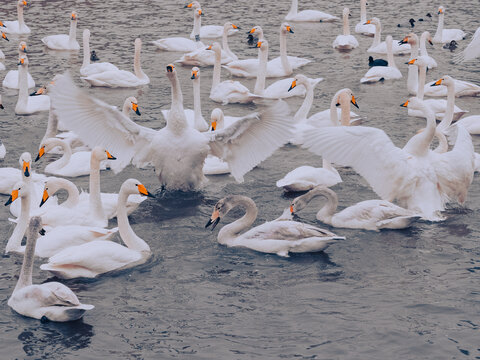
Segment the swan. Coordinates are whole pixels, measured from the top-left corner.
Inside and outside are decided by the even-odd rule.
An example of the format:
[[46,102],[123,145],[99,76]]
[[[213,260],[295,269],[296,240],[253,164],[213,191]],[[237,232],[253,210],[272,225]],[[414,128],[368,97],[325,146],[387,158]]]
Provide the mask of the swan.
[[305,10],[298,12],[298,0],[292,0],[291,7],[289,13],[285,16],[285,20],[289,21],[304,22],[331,22],[339,19],[338,17],[316,10]]
[[386,38],[387,56],[388,66],[379,66],[371,67],[364,76],[364,77],[360,79],[360,83],[371,83],[386,80],[401,79],[402,75],[396,66],[393,55],[392,49],[392,45],[393,39],[389,34]]
[[[88,175],[90,174],[90,164],[92,155],[92,151],[78,151],[73,153],[68,143],[58,138],[49,138],[42,142],[39,149],[38,154],[35,160],[36,162],[52,149],[59,147],[62,149],[63,156],[55,161],[48,164],[45,168],[45,173],[59,176],[70,177],[76,177]],[[100,170],[105,170],[108,168],[104,162],[100,164]],[[107,151],[107,159],[116,159],[110,155]]]
[[150,79],[142,70],[140,57],[142,42],[140,38],[136,38],[135,41],[134,69],[134,73],[123,70],[111,70],[98,73],[81,78],[89,83],[91,86],[108,87],[114,88],[119,87],[135,87],[148,84],[150,83]]
[[[189,126],[194,128],[201,132],[208,131],[209,127],[202,114],[201,108],[200,87],[200,69],[197,67],[193,67],[192,70],[191,77],[193,85],[194,109],[183,109]],[[168,114],[170,110],[162,110],[161,112],[165,119],[168,119]]]
[[87,28],[83,32],[83,61],[82,65],[80,69],[80,74],[83,76],[89,76],[94,74],[112,70],[116,71],[119,70],[118,67],[108,62],[94,63],[90,63],[90,45],[89,47],[90,32]]
[[[410,95],[416,95],[419,85],[418,73],[419,73],[418,67],[415,63],[411,65],[408,65],[407,84],[407,89]],[[411,51],[409,61],[416,59],[419,55],[419,39],[417,35],[412,32],[403,38],[399,43],[404,44],[408,43],[411,47]]]
[[[291,75],[295,69],[296,69],[312,61],[301,57],[287,56],[287,34],[294,33],[292,28],[289,24],[284,22],[280,27],[280,56],[269,61],[267,65],[267,77],[282,77]],[[256,77],[259,65],[258,59],[246,59],[233,61],[224,66],[233,76],[244,77]],[[256,26],[250,30],[249,35],[256,34],[261,41],[264,37],[262,28],[260,26]]]
[[57,50],[68,50],[77,51],[81,48],[76,38],[76,33],[78,17],[75,11],[72,11],[70,18],[70,28],[69,35],[61,34],[57,35],[53,35],[47,36],[41,39],[44,44],[50,49]]
[[[224,31],[224,27],[219,25],[205,25],[200,27],[200,33],[199,31],[200,38],[218,38],[223,36]],[[196,10],[201,8],[199,1],[195,1],[185,6],[188,8],[192,8]],[[238,27],[228,28],[227,36],[232,35],[238,32]],[[190,36],[191,39],[195,39],[195,29],[192,29]],[[202,17],[204,14],[202,11]]]
[[31,166],[32,159],[30,152],[25,152],[21,154],[19,159],[19,163],[21,170],[17,168],[9,167],[0,167],[0,194],[9,195],[11,192],[13,186],[24,177],[31,177],[33,182],[40,184],[42,186],[47,177],[45,175],[36,173],[32,171]]
[[221,219],[232,209],[239,206],[245,209],[245,215],[241,218],[230,224],[223,227],[218,234],[218,242],[229,247],[239,247],[248,248],[260,252],[276,254],[283,257],[288,257],[289,253],[317,252],[325,250],[328,246],[338,240],[344,240],[345,238],[334,234],[327,230],[306,224],[281,218],[273,221],[266,222],[245,232],[241,233],[253,224],[257,217],[258,210],[253,200],[245,196],[239,195],[232,195],[219,200],[215,205],[212,215],[205,227],[212,225],[212,232]]
[[291,135],[288,105],[279,102],[260,113],[254,113],[243,117],[226,129],[212,133],[201,133],[187,125],[183,107],[183,98],[176,72],[175,66],[170,64],[167,68],[166,74],[172,86],[172,103],[166,126],[158,131],[140,126],[114,110],[108,105],[86,94],[75,86],[69,76],[63,76],[52,90],[52,95],[55,99],[54,105],[60,120],[71,128],[90,146],[102,144],[116,153],[118,164],[124,167],[132,161],[135,166],[153,165],[160,182],[166,190],[178,190],[189,191],[199,189],[205,181],[202,169],[205,158],[209,152],[224,159],[229,163],[232,174],[237,181],[243,181],[243,175],[269,156],[280,146],[287,142]]
[[360,22],[356,24],[355,28],[355,32],[364,35],[370,36],[374,36],[376,29],[375,30],[375,25],[371,24],[366,24],[367,20],[366,11],[367,0],[360,0],[360,18],[361,16]]
[[476,135],[480,135],[480,115],[474,115],[466,117],[465,117],[457,121],[457,124],[460,125],[460,124],[471,134]]
[[438,20],[438,24],[436,32],[433,38],[433,43],[439,43],[443,44],[452,41],[452,40],[459,41],[465,38],[466,34],[460,29],[444,29],[444,22],[445,8],[441,5],[438,10],[438,14],[439,16]]
[[[205,48],[199,48],[191,52],[184,54],[181,59],[174,62],[179,63],[183,65],[206,66],[213,66],[215,62],[215,54]],[[226,64],[232,61],[238,60],[238,58],[230,49],[227,36],[230,29],[238,29],[238,27],[230,22],[226,22],[223,27],[222,44],[221,60],[221,64]]]
[[171,51],[178,52],[189,53],[201,48],[205,48],[205,46],[200,40],[200,18],[202,14],[202,10],[197,8],[194,12],[194,26],[193,30],[195,35],[195,41],[190,39],[181,37],[177,37],[165,38],[153,41],[152,43],[161,50],[166,51]]
[[18,281],[8,301],[8,305],[19,314],[37,319],[61,322],[71,321],[79,319],[84,315],[85,311],[92,310],[95,306],[87,304],[82,304],[70,288],[58,282],[48,282],[37,285],[32,285],[32,272],[33,268],[35,247],[39,231],[41,227],[41,221],[40,217],[33,217],[30,221],[29,232],[27,238],[27,243],[21,270]]
[[[2,86],[5,88],[15,89],[19,89],[18,76],[18,70],[10,70],[6,75],[4,79],[3,78]],[[23,53],[27,53],[27,45],[25,41],[21,41],[18,48],[19,52],[19,59]],[[27,72],[27,78],[28,88],[32,88],[35,87],[35,82],[29,72]]]
[[[205,160],[203,167],[203,171],[204,175],[214,175],[229,174],[230,172],[229,164],[218,157],[213,155],[208,154]],[[225,122],[226,122],[228,127],[236,121],[234,118],[230,117],[225,121],[225,117],[223,112],[220,108],[216,108],[212,110],[211,117],[211,131],[222,130],[225,128]]]
[[[392,201],[397,199],[401,207],[420,212],[426,219],[439,220],[438,212],[444,210],[444,205],[447,199],[456,200],[461,203],[465,201],[466,191],[473,175],[473,171],[469,174],[473,161],[473,146],[464,135],[470,136],[464,129],[460,128],[458,134],[465,141],[457,141],[453,150],[444,154],[433,154],[429,147],[435,132],[435,118],[433,113],[419,98],[411,98],[404,106],[420,109],[427,113],[427,126],[425,131],[412,137],[402,150],[395,146],[387,135],[380,129],[360,126],[354,127],[327,127],[319,129],[309,130],[305,135],[304,147],[318,155],[324,156],[335,163],[344,166],[352,166],[361,176],[365,178],[375,192],[384,200]],[[470,147],[472,151],[472,157],[466,156]],[[343,144],[349,144],[348,149]],[[459,171],[461,165],[465,166]]]
[[127,246],[124,246],[112,241],[93,241],[80,245],[67,248],[57,253],[48,259],[48,263],[40,265],[40,269],[49,271],[58,277],[69,279],[81,277],[90,278],[94,278],[102,274],[126,269],[134,267],[144,263],[150,258],[152,254],[149,245],[142,239],[135,234],[129,223],[126,208],[126,203],[130,194],[139,194],[144,196],[153,197],[147,190],[144,185],[135,179],[128,179],[121,186],[118,198],[117,215],[120,237]]
[[250,103],[257,99],[262,97],[251,93],[248,88],[247,88],[238,81],[226,80],[220,83],[221,73],[221,48],[219,43],[217,41],[207,49],[215,51],[215,62],[212,80],[212,85],[210,93],[210,97],[213,101],[222,103],[224,105],[231,103]]
[[42,111],[48,111],[50,108],[50,99],[48,95],[29,96],[28,91],[27,75],[28,73],[28,57],[24,54],[19,58],[18,69],[18,78],[19,90],[17,103],[15,109],[15,113],[18,115],[27,115]]
[[291,213],[296,213],[305,208],[312,199],[318,196],[322,196],[327,199],[327,203],[316,213],[316,218],[323,223],[339,228],[360,229],[378,231],[381,229],[402,229],[410,227],[413,222],[421,218],[421,216],[413,211],[405,209],[385,200],[367,200],[348,207],[337,213],[335,213],[338,206],[338,198],[336,193],[327,187],[321,186],[317,186],[305,194],[294,199],[291,205]]
[[289,172],[281,179],[276,182],[276,186],[283,189],[288,192],[308,191],[312,189],[316,186],[321,185],[328,187],[333,186],[342,181],[339,172],[324,158],[322,168],[317,168],[310,166],[301,166]]
[[[6,34],[0,31],[1,35],[1,36],[4,40],[9,41],[9,40],[6,35]],[[5,55],[1,49],[0,50],[0,59],[5,59]],[[0,63],[0,70],[5,70],[5,65],[2,63]],[[3,26],[3,22],[2,24],[0,20],[0,26]]]
[[[379,18],[375,17],[365,23],[367,24],[371,24],[375,25],[376,30],[372,44],[367,51],[368,53],[387,54],[387,46],[385,42],[381,42],[381,23]],[[410,53],[411,49],[410,44],[399,44],[399,40],[393,40],[392,48],[393,54],[397,54],[397,55]]]
[[454,58],[454,62],[458,64],[459,63],[465,61],[469,61],[474,59],[480,56],[480,26],[475,32],[470,43],[469,44],[461,53],[456,55]]
[[17,0],[17,14],[18,20],[12,21],[4,21],[3,24],[5,28],[4,31],[10,34],[30,34],[31,31],[25,23],[24,21],[23,10],[26,5],[27,7],[27,0]]
[[428,41],[430,45],[433,45],[433,40],[430,33],[428,31],[424,31],[426,32],[423,32],[420,38],[420,55],[426,59],[427,63],[427,68],[430,69],[436,68],[438,65],[436,61],[432,57],[428,55],[428,52],[426,46],[426,42]]
[[6,150],[5,146],[1,140],[0,141],[0,159],[2,160],[4,159],[6,154]]
[[343,13],[343,35],[338,35],[332,44],[333,48],[337,48],[340,50],[350,50],[355,48],[359,46],[358,42],[354,36],[350,34],[349,24],[348,17],[350,16],[350,12],[348,8],[344,8]]

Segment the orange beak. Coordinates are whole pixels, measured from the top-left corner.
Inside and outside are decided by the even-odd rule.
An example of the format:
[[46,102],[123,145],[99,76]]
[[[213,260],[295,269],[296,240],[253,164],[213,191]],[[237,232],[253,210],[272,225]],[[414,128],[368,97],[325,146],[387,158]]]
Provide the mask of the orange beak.
[[39,150],[38,154],[35,160],[36,163],[45,153],[45,146],[42,146]]
[[409,101],[407,100],[406,102],[399,106],[405,107],[408,107]]
[[18,198],[18,196],[19,190],[17,189],[12,191],[11,195],[5,204],[5,206],[7,206],[9,205]]
[[108,151],[106,151],[107,157],[107,159],[112,160],[116,160],[116,157],[112,156]]
[[150,197],[155,198],[155,196],[148,192],[146,188],[143,184],[138,184],[137,187],[140,194],[146,196]]
[[39,206],[40,207],[48,200],[49,196],[49,195],[46,189],[45,188],[43,193],[41,202]]

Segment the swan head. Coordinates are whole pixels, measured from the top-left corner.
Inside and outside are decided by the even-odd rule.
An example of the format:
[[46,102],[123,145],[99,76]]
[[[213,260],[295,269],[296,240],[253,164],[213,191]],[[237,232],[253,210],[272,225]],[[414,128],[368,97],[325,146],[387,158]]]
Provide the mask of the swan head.
[[198,1],[194,1],[184,6],[184,8],[191,8],[196,9],[200,8],[200,3]]
[[281,31],[285,33],[294,33],[293,28],[287,23],[285,22],[281,24]]
[[22,7],[26,7],[28,5],[26,0],[20,0],[17,2],[17,6]]
[[166,70],[167,76],[172,76],[170,75],[176,74],[176,69],[174,65],[172,64],[170,64],[166,66]]
[[440,6],[438,10],[438,14],[444,14],[445,12],[445,8],[442,6]]
[[335,94],[334,99],[336,102],[336,106],[340,106],[340,104],[345,103],[349,103],[349,102],[356,107],[359,108],[358,104],[353,94],[352,90],[348,88],[345,88],[340,90]]
[[21,55],[19,59],[19,61],[17,65],[24,66],[28,65],[28,57],[25,55]]
[[27,43],[25,41],[21,41],[18,48],[20,52],[27,53]]
[[376,26],[379,26],[381,23],[379,18],[375,17],[371,19],[366,21],[365,25],[368,24],[372,24]]
[[201,8],[196,8],[198,9],[195,9],[194,13],[194,17],[197,18],[201,18],[199,17],[204,16],[204,14]]
[[43,156],[54,148],[58,146],[64,148],[68,147],[68,144],[64,141],[60,139],[56,138],[49,138],[40,144],[40,147],[36,158],[35,161],[36,162],[42,158]]
[[212,228],[212,232],[213,231],[219,222],[222,217],[226,216],[226,215],[233,207],[235,195],[233,196],[228,196],[220,200],[215,204],[214,209],[210,218],[204,228],[208,228],[211,224]]
[[444,75],[443,77],[432,84],[430,85],[433,86],[437,86],[444,85],[448,87],[450,86],[454,86],[455,83],[453,78],[448,75]]
[[2,35],[1,35],[4,40],[9,41],[9,40],[6,35],[6,34],[2,32]]
[[263,34],[263,30],[260,26],[256,26],[254,27],[248,32],[246,33],[249,34],[253,34],[255,33],[259,34]]
[[234,24],[230,22],[226,22],[224,25],[224,29],[225,28],[229,29],[232,28],[236,30],[241,29],[241,28]]
[[[39,207],[42,207],[45,202],[49,199],[50,195],[56,194],[55,193],[59,190],[63,188],[59,182],[59,178],[53,177],[49,177],[45,182],[42,197],[41,203],[40,203]],[[63,180],[62,178],[60,181]]]
[[97,160],[97,161],[110,160],[116,160],[116,158],[110,154],[107,150],[99,146],[95,146],[97,147],[94,147],[91,153],[91,158]]
[[206,48],[206,50],[211,50],[215,52],[216,53],[221,53],[221,46],[218,42],[214,42],[213,44]]
[[309,82],[309,78],[306,76],[302,74],[297,74],[294,78],[288,91],[290,91],[300,84],[306,86]]
[[140,38],[136,38],[134,42],[135,50],[135,52],[140,51],[142,44],[142,42]]
[[5,204],[5,206],[8,206],[18,198],[20,198],[29,195],[29,191],[28,187],[26,183],[22,181],[18,181],[13,187],[13,189],[9,198]]
[[211,131],[216,131],[217,129],[220,130],[224,128],[224,114],[222,110],[218,108],[216,108],[212,110],[211,117]]
[[191,73],[191,79],[194,80],[199,78],[200,74],[200,69],[197,67],[193,67]]
[[349,8],[346,7],[344,8],[342,13],[343,17],[346,17],[351,16]]
[[258,41],[255,47],[258,48],[259,48],[259,50],[264,52],[267,51],[268,51],[268,41],[266,39],[262,39]]
[[423,111],[426,107],[423,100],[422,100],[417,97],[411,97],[404,103],[401,106],[406,108]]
[[78,19],[77,13],[74,11],[72,11],[70,17],[72,21],[77,21]]
[[426,60],[423,56],[420,56],[415,59],[413,59],[407,62],[406,64],[411,65],[416,65],[420,67],[428,66],[426,65],[428,64]]
[[136,98],[132,96],[130,97],[128,97],[125,101],[125,105],[126,103],[128,107],[138,115],[139,115],[140,117],[141,113],[138,106],[138,102]]
[[7,27],[2,23],[4,22],[0,21],[0,27]]
[[400,45],[408,43],[411,44],[417,44],[418,42],[418,36],[414,33],[409,33],[400,41],[397,43]]
[[433,46],[433,40],[431,35],[430,32],[426,31],[422,33],[422,37],[426,42],[427,40],[429,44]]
[[30,96],[45,95],[47,92],[47,85],[44,85],[37,90],[30,94]]
[[149,192],[143,184],[136,179],[130,178],[132,179],[127,179],[122,185],[120,191],[125,193],[132,194],[141,194],[139,195],[155,198],[155,196]]
[[29,177],[31,172],[31,166],[32,158],[30,153],[29,152],[25,152],[21,154],[19,161],[20,166],[22,169],[22,173],[25,177]]

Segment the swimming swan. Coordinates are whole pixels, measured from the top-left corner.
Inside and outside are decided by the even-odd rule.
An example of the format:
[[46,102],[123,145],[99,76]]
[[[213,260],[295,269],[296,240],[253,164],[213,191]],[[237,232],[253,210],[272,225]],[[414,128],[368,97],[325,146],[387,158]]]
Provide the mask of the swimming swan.
[[439,43],[443,44],[452,41],[452,40],[459,41],[465,38],[466,34],[460,29],[444,29],[444,22],[445,8],[441,5],[438,10],[438,14],[439,16],[438,20],[438,24],[436,32],[433,38],[433,43]]
[[[375,25],[376,30],[372,44],[366,52],[372,53],[385,54],[387,53],[387,47],[385,41],[381,42],[381,23],[379,18],[375,17],[365,23],[367,24],[371,24]],[[410,44],[399,44],[399,40],[393,40],[392,48],[393,54],[406,54],[410,53],[411,49]]]
[[[223,36],[224,27],[217,25],[207,25],[201,26],[201,18],[200,21],[200,33],[199,31],[200,38],[218,38]],[[188,8],[192,8],[197,10],[201,8],[199,1],[194,1],[184,7]],[[232,35],[239,31],[237,27],[233,27],[228,29],[227,35]],[[195,39],[196,32],[194,27],[190,35],[190,39]],[[202,17],[204,14],[202,11]]]
[[387,80],[402,79],[402,74],[397,67],[394,60],[392,49],[392,45],[393,39],[389,34],[386,38],[387,56],[388,66],[379,66],[371,67],[360,81],[362,83],[372,83]]
[[90,63],[90,45],[89,47],[90,32],[87,28],[83,32],[83,61],[82,65],[80,69],[80,74],[83,76],[89,76],[94,74],[112,70],[117,71],[118,67],[108,62]]
[[15,109],[15,113],[18,115],[27,115],[35,113],[42,111],[48,111],[50,108],[50,99],[48,95],[29,96],[28,91],[28,66],[29,62],[27,57],[24,53],[19,59],[18,68],[18,81],[19,87],[18,98]]
[[289,21],[304,22],[329,22],[334,21],[339,19],[338,17],[316,10],[303,10],[298,13],[298,0],[292,0],[291,7],[289,13],[285,16],[285,20]]
[[[15,89],[19,89],[18,74],[18,70],[10,70],[6,75],[1,85],[5,88]],[[19,52],[19,59],[23,53],[27,53],[27,45],[25,41],[21,41],[19,44],[18,48]],[[32,88],[35,87],[35,82],[29,72],[27,72],[27,76],[28,88]]]
[[334,48],[338,48],[340,50],[350,50],[355,48],[359,46],[358,42],[354,36],[350,34],[349,24],[348,17],[350,16],[350,12],[348,8],[344,8],[343,13],[343,34],[337,36],[332,45]]
[[370,36],[374,36],[376,29],[375,30],[375,25],[371,24],[366,24],[367,20],[366,10],[367,0],[360,0],[360,18],[361,16],[360,22],[356,24],[355,28],[355,32],[363,35]]
[[29,34],[31,31],[25,23],[24,21],[23,10],[27,5],[27,0],[17,0],[17,14],[18,20],[12,21],[4,21],[3,23],[5,27],[5,32],[11,34]]
[[76,38],[76,32],[78,17],[75,11],[72,11],[70,17],[71,23],[70,21],[70,26],[69,35],[62,34],[56,35],[52,35],[42,38],[42,42],[50,49],[57,50],[68,50],[77,51],[81,48]]

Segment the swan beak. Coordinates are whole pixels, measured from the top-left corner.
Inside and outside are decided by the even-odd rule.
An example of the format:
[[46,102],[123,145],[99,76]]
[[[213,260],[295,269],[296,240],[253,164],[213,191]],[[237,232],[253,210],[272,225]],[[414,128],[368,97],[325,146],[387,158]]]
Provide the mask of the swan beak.
[[140,194],[145,196],[155,198],[155,196],[151,194],[151,193],[147,191],[146,187],[142,184],[138,184],[137,187]]
[[44,94],[45,90],[45,88],[43,87],[34,92],[29,95],[31,96],[35,96]]
[[233,30],[234,29],[238,29],[236,30],[240,29],[241,29],[241,28],[233,24],[232,25]]
[[407,101],[399,106],[403,107],[408,107],[409,101],[407,100]]
[[286,29],[288,32],[293,33],[294,33],[294,32],[291,27],[292,26],[287,26]]
[[191,79],[193,80],[197,78],[198,76],[198,71],[192,71],[192,74]]
[[294,212],[294,208],[293,205],[290,205],[290,212],[293,216]]
[[354,96],[352,94],[351,102],[355,107],[359,109],[359,107]]
[[21,50],[25,53],[27,53],[27,49],[25,43],[23,46],[22,44]]
[[257,48],[261,48],[262,42],[263,41],[258,41],[256,46]]
[[107,159],[112,160],[116,160],[116,157],[112,156],[108,151],[105,151],[107,155]]
[[434,45],[432,41],[433,40],[428,40],[428,43],[433,46]]
[[184,8],[191,8],[193,5],[193,3],[192,3],[185,5]]
[[72,13],[71,16],[71,20],[77,20],[77,15],[74,13]]
[[253,34],[254,33],[256,29],[254,28],[253,28],[248,32],[246,33],[249,34]]
[[140,116],[141,114],[139,110],[138,104],[134,103],[132,103],[132,109],[136,114]]
[[17,189],[12,191],[11,195],[5,204],[5,206],[8,206],[9,205],[18,198],[18,193],[19,191]]
[[431,84],[431,86],[438,86],[442,85],[442,83],[443,79],[440,79],[435,82],[436,83]]
[[166,68],[167,72],[173,72],[174,67],[175,69],[174,65],[170,65],[172,64],[168,65],[167,66]]
[[371,20],[367,20],[366,24],[365,22],[364,25],[371,24]]
[[26,6],[27,6],[27,1],[23,0],[23,5]]
[[296,87],[296,80],[293,80],[293,81],[289,89],[287,90],[290,91],[294,88]]
[[206,50],[212,50],[212,45],[211,45],[207,47]]
[[29,177],[30,175],[30,162],[28,162],[24,161],[23,164],[23,172],[26,177]]
[[45,188],[43,193],[41,202],[39,206],[40,207],[48,200],[49,196],[49,195],[46,189]]
[[443,10],[441,8],[438,10],[438,14],[442,14],[443,12]]
[[400,41],[399,40],[398,45],[400,45],[408,43],[408,38],[407,36],[405,37]]
[[217,126],[217,122],[216,121],[212,121],[211,126],[211,131],[215,131]]
[[42,146],[39,150],[38,154],[35,160],[36,163],[45,153],[45,146]]
[[204,14],[202,10],[200,9],[198,9],[198,13],[200,16],[204,16]]
[[213,212],[211,217],[205,226],[205,228],[207,228],[211,225],[212,225],[212,229],[211,230],[213,231],[218,223],[219,223],[220,219],[219,212],[216,208]]
[[417,59],[414,59],[410,60],[411,61],[404,63],[410,65],[416,64],[415,63]]
[[10,41],[9,40],[4,32],[3,34],[2,32],[2,38],[6,40],[6,41]]
[[7,27],[3,24],[4,23],[0,21],[0,26],[3,27]]
[[17,65],[23,65],[24,64],[24,60],[26,59],[22,58],[21,58],[18,63]]

